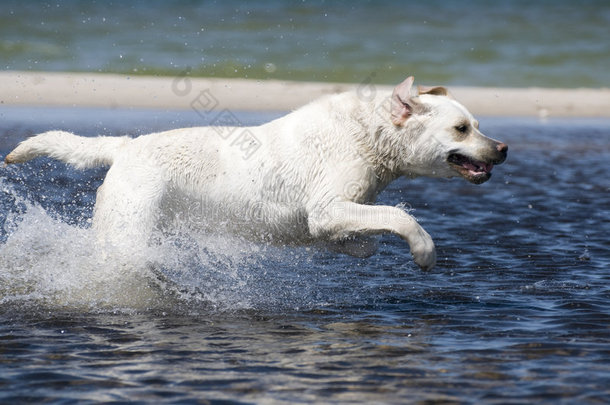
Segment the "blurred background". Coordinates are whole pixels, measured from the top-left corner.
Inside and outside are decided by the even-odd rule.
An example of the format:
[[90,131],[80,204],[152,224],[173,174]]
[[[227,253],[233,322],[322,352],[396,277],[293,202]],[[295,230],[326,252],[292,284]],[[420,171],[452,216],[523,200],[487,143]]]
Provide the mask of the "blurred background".
[[610,82],[610,2],[606,0],[538,0],[491,1],[481,0],[444,1],[331,1],[315,0],[287,1],[273,0],[254,2],[231,0],[205,1],[10,1],[4,1],[0,15],[0,65],[3,70],[92,72],[137,75],[177,75],[186,72],[192,76],[313,81],[396,83],[412,73],[422,82],[454,85],[568,87],[607,87]]

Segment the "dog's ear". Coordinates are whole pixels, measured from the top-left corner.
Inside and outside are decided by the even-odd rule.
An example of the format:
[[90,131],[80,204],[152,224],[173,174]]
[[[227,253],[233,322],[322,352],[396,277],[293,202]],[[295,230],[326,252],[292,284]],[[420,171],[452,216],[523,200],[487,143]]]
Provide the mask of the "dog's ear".
[[428,94],[430,95],[434,95],[445,96],[449,98],[454,99],[453,98],[447,89],[447,88],[440,86],[435,86],[431,87],[425,86],[418,86],[418,95]]
[[414,106],[412,101],[411,90],[414,80],[414,76],[410,76],[398,85],[395,88],[392,95],[391,106],[391,119],[393,124],[398,126],[401,125],[412,115]]

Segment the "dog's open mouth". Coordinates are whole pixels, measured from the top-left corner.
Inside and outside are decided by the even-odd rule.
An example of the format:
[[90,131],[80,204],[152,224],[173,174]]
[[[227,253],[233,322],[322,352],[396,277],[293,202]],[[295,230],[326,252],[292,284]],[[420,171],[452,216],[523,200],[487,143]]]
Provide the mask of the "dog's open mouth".
[[491,171],[493,168],[493,164],[479,161],[457,153],[453,153],[448,156],[447,160],[451,167],[466,179],[475,184],[479,184],[488,180],[491,176]]

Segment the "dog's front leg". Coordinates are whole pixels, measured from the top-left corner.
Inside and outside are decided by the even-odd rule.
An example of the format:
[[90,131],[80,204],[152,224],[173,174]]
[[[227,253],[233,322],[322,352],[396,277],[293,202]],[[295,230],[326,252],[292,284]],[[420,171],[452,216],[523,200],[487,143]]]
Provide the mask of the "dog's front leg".
[[323,208],[318,207],[309,215],[309,225],[310,231],[314,237],[324,237],[333,240],[340,240],[351,235],[370,235],[386,233],[392,233],[399,236],[408,243],[415,262],[424,270],[432,269],[436,262],[436,255],[434,243],[428,233],[419,225],[415,219],[400,208],[385,206],[364,205],[351,202],[334,202]]

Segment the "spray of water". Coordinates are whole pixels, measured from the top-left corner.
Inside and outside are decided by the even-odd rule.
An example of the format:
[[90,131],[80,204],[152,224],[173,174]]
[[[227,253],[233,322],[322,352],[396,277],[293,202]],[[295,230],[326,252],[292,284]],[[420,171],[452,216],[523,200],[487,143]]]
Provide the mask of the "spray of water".
[[154,237],[155,243],[125,257],[117,252],[97,247],[95,236],[90,227],[70,224],[56,218],[37,204],[15,197],[10,185],[2,184],[3,192],[13,195],[13,206],[21,207],[8,214],[4,224],[4,242],[0,242],[0,305],[24,305],[48,308],[79,308],[90,311],[127,310],[177,310],[196,311],[205,310],[225,311],[289,307],[306,307],[316,301],[315,277],[306,281],[315,271],[312,267],[314,251],[306,248],[289,248],[256,244],[233,236],[178,231],[170,235],[159,233]]

